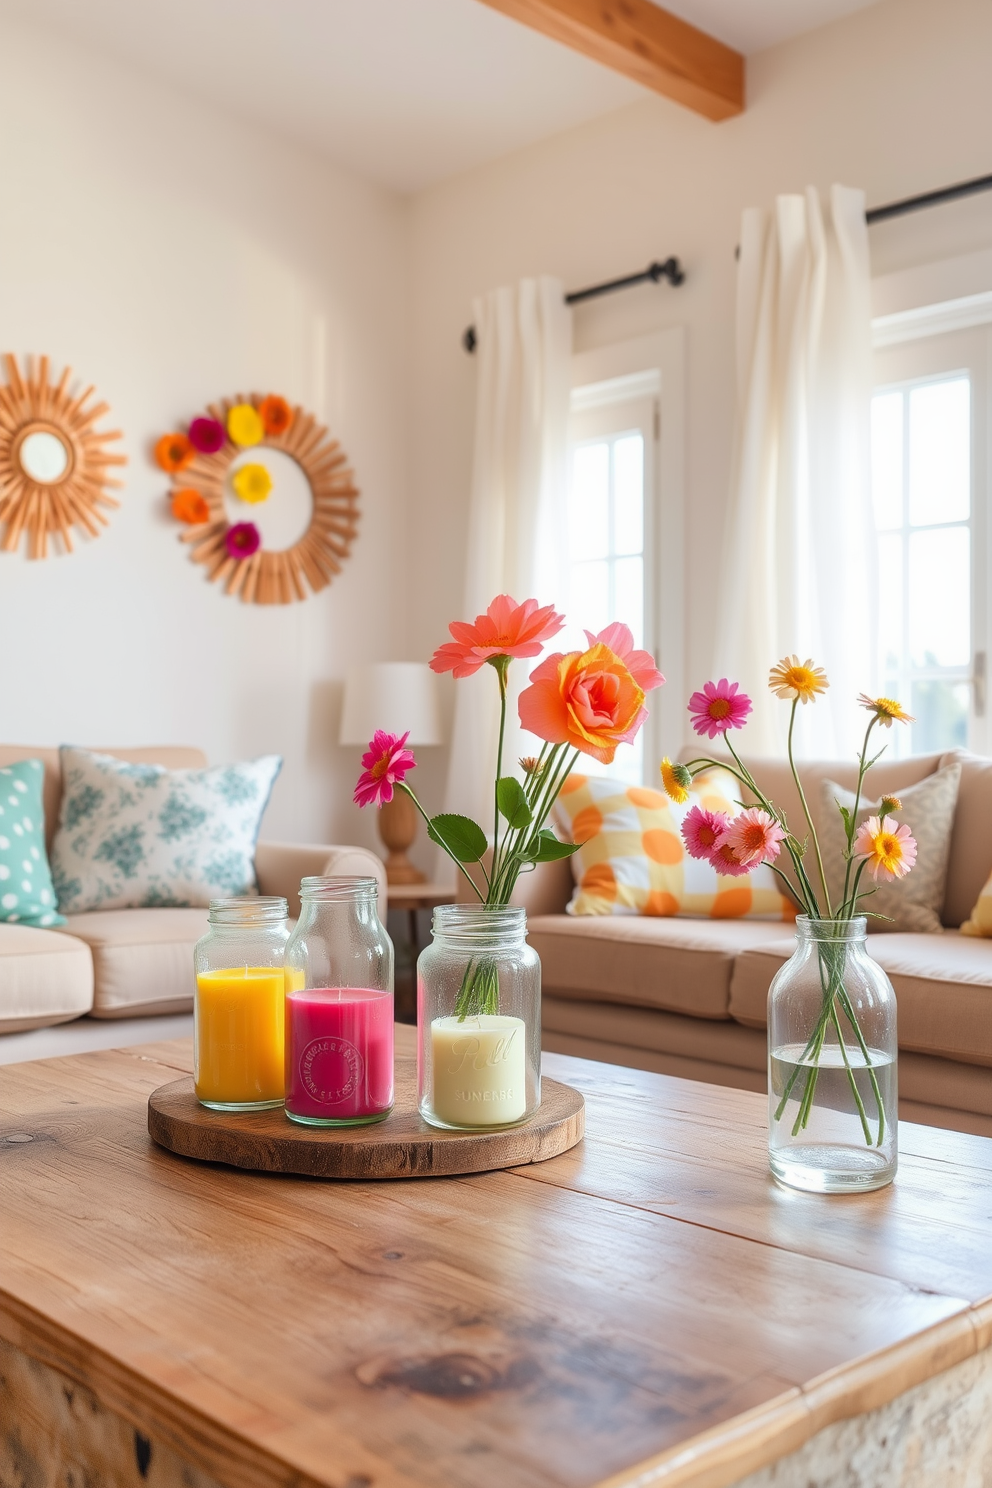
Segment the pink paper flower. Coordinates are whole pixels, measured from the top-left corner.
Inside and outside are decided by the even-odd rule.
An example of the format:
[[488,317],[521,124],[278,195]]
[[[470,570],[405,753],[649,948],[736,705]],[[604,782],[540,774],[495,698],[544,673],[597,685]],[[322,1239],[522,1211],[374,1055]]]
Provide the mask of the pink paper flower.
[[869,817],[857,831],[853,846],[854,856],[865,860],[874,881],[903,879],[915,865],[918,847],[908,824],[899,825],[893,817]]
[[209,454],[219,451],[225,442],[226,435],[223,426],[213,418],[197,417],[190,424],[188,434],[190,443],[199,452]]
[[518,605],[509,595],[499,595],[489,606],[486,614],[477,616],[474,624],[456,621],[448,625],[454,641],[440,645],[429,664],[436,673],[451,671],[456,679],[473,675],[483,665],[500,656],[524,658],[539,655],[545,643],[561,630],[565,622],[552,606],[539,607],[535,599],[529,599]]
[[739,691],[739,685],[723,678],[717,683],[707,682],[702,690],[692,694],[688,705],[694,728],[699,735],[707,735],[711,740],[731,728],[742,728],[748,715],[752,710],[751,699]]
[[388,804],[393,798],[393,786],[402,783],[406,775],[416,764],[414,754],[405,746],[409,731],[400,736],[377,730],[366,753],[362,757],[363,771],[357,783],[353,799],[359,806]]
[[225,545],[230,556],[237,559],[242,559],[250,557],[258,550],[261,544],[261,536],[257,527],[251,521],[233,524],[227,531],[225,538]]
[[694,806],[686,815],[682,823],[681,832],[686,849],[691,858],[710,861],[715,850],[723,838],[730,824],[730,818],[723,812],[712,812],[700,806]]
[[787,835],[770,814],[761,808],[750,808],[742,812],[732,820],[720,847],[726,845],[737,861],[749,868],[773,861],[781,853],[780,845]]
[[753,865],[742,862],[734,851],[725,835],[711,854],[709,860],[718,875],[734,877],[748,875]]
[[646,693],[664,684],[665,678],[656,667],[654,659],[648,651],[634,649],[632,631],[622,622],[614,622],[597,635],[585,630],[590,649],[598,643],[607,646],[625,665],[642,691]]

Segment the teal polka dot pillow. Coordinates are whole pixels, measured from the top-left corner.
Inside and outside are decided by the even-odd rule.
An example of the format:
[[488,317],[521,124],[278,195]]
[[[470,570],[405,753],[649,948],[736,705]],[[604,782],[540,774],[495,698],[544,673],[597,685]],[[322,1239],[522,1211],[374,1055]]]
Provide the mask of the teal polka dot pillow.
[[45,846],[42,789],[45,768],[40,760],[25,760],[0,768],[0,922],[19,923],[35,927],[65,924],[63,917],[56,912],[56,902]]

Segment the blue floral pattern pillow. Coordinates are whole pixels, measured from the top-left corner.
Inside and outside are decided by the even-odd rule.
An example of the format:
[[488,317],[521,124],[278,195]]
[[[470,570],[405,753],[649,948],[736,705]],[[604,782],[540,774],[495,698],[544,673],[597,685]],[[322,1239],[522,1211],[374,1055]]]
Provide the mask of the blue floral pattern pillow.
[[45,847],[43,797],[44,766],[40,760],[28,759],[0,768],[0,922],[19,923],[34,927],[45,927],[63,924],[64,920],[56,911],[56,901]]
[[66,914],[131,907],[208,905],[210,898],[257,894],[253,859],[261,820],[282,761],[277,755],[217,768],[170,770],[158,765],[136,764],[65,745],[60,750],[63,780],[60,820],[52,848],[52,873],[60,911]]

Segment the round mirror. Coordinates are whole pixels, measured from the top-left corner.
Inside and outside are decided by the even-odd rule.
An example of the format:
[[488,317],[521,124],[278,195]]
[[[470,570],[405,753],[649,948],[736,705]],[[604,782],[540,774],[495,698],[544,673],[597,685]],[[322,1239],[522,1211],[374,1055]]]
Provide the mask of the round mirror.
[[34,482],[45,485],[55,484],[63,478],[69,466],[69,451],[61,439],[54,433],[43,430],[36,430],[26,435],[19,446],[18,457],[22,470]]

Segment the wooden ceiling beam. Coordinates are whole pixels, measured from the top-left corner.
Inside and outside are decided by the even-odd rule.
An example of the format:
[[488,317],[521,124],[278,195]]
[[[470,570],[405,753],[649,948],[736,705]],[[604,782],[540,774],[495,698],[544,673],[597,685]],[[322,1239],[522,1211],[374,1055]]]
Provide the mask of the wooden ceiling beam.
[[715,121],[744,112],[745,70],[743,55],[648,0],[481,0],[485,4]]

